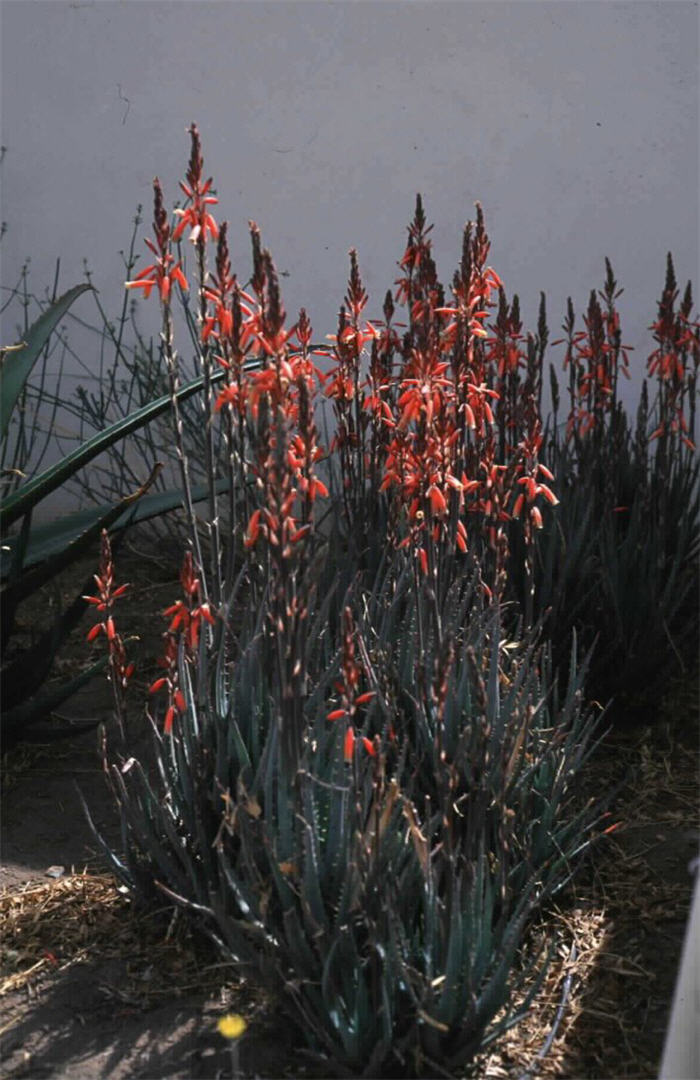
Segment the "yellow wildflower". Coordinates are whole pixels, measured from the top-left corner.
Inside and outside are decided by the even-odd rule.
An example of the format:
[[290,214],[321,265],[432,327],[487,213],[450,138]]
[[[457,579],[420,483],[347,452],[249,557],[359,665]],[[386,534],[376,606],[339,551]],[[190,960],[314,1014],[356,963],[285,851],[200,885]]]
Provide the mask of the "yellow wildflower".
[[232,1040],[238,1039],[243,1035],[247,1028],[247,1024],[245,1020],[242,1016],[235,1014],[228,1014],[223,1016],[218,1020],[217,1027],[219,1032],[224,1038]]

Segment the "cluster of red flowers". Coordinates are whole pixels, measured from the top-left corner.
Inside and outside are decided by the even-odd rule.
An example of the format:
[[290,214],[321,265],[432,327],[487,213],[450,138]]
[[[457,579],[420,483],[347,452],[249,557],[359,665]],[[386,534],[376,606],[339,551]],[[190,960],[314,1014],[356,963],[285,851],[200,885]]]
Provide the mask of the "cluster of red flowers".
[[[257,425],[257,458],[250,466],[257,488],[266,492],[268,499],[251,511],[245,534],[245,547],[253,547],[261,534],[268,542],[286,550],[289,544],[298,544],[309,532],[312,506],[318,496],[327,497],[327,488],[316,474],[316,465],[325,455],[317,443],[313,412],[313,398],[324,377],[310,358],[311,325],[303,308],[293,328],[284,328],[285,312],[280,300],[276,273],[268,252],[261,250],[259,231],[254,222],[250,224],[254,255],[253,296],[240,289],[231,269],[227,243],[227,222],[223,223],[218,235],[216,270],[203,294],[214,309],[205,321],[203,337],[217,341],[216,359],[226,372],[226,382],[215,403],[215,412],[228,408],[236,418],[239,432],[237,449],[239,462],[247,459],[244,444],[247,421]],[[242,363],[244,358],[261,360],[261,368],[252,371]],[[272,505],[273,489],[279,496]],[[293,338],[300,348],[292,350]]]
[[[573,307],[570,299],[563,328],[567,336],[551,344],[567,344],[564,367],[571,372],[570,389],[571,405],[567,427],[567,437],[583,437],[601,425],[617,403],[617,387],[619,375],[629,379],[629,346],[621,343],[620,316],[614,304],[624,290],[618,289],[609,260],[606,259],[606,280],[604,289],[598,294],[591,292],[588,309],[584,319],[585,329],[575,332]],[[665,286],[658,307],[658,317],[650,327],[657,345],[647,360],[648,377],[657,379],[659,424],[650,436],[650,441],[665,436],[676,436],[689,450],[694,451],[695,446],[690,437],[686,405],[693,400],[700,360],[700,324],[691,320],[692,296],[689,284],[677,311],[675,305],[679,295],[672,260],[669,254]]]
[[149,297],[154,287],[158,290],[160,300],[164,303],[168,303],[175,283],[179,284],[183,290],[188,290],[189,286],[182,270],[182,260],[176,261],[171,252],[171,230],[164,204],[162,188],[157,177],[153,182],[154,192],[154,231],[156,243],[146,238],[145,243],[155,257],[155,262],[142,270],[134,280],[124,283],[127,289],[143,289],[145,297]]
[[355,630],[351,609],[346,606],[343,611],[342,673],[344,677],[335,684],[335,688],[340,696],[340,706],[328,713],[327,719],[331,721],[346,720],[346,729],[344,739],[344,757],[346,762],[352,762],[356,744],[360,743],[371,757],[376,755],[376,747],[372,740],[366,736],[357,736],[356,731],[358,709],[375,698],[375,690],[357,694],[363,669],[356,659],[354,638]]
[[494,383],[498,396],[495,411],[497,425],[502,435],[498,453],[504,458],[514,452],[523,402],[523,389],[522,378],[526,363],[527,352],[523,347],[523,337],[518,298],[514,296],[512,304],[508,305],[504,289],[500,287],[498,291],[498,311],[492,328],[493,334],[485,340],[486,360],[495,376]]
[[215,240],[218,235],[218,226],[208,210],[208,206],[218,204],[218,199],[210,194],[213,182],[212,177],[203,182],[203,161],[199,133],[196,125],[192,124],[188,130],[191,137],[192,146],[190,162],[187,173],[187,183],[181,181],[180,186],[190,205],[183,209],[177,209],[173,212],[181,219],[173,233],[173,241],[178,242],[187,227],[191,229],[189,240],[193,243],[205,242],[207,233]]
[[164,655],[157,660],[158,666],[165,670],[166,674],[158,678],[149,688],[149,693],[153,694],[164,688],[168,690],[168,703],[165,714],[164,727],[164,734],[171,734],[175,715],[184,713],[186,709],[186,698],[179,685],[179,644],[177,635],[172,632],[167,632],[164,636]]
[[99,573],[93,576],[98,590],[97,596],[86,596],[82,597],[102,615],[102,620],[94,625],[87,635],[87,641],[92,642],[101,634],[105,634],[109,652],[110,679],[113,686],[118,720],[123,729],[125,705],[124,697],[129,681],[133,675],[135,667],[133,662],[128,661],[123,641],[115,626],[113,614],[114,602],[128,590],[128,584],[115,587],[111,545],[107,531],[103,529],[101,537],[101,552],[99,566]]
[[629,353],[632,347],[621,343],[619,314],[614,305],[622,290],[617,290],[611,267],[606,259],[607,271],[606,287],[600,295],[605,305],[604,310],[595,291],[591,291],[587,313],[583,318],[585,329],[575,333],[573,308],[570,300],[564,328],[568,338],[551,342],[554,346],[566,342],[567,348],[563,367],[571,372],[570,392],[571,404],[567,427],[567,438],[583,438],[595,428],[602,425],[606,416],[612,413],[617,401],[617,387],[619,375],[629,378]]
[[651,440],[674,433],[689,450],[694,451],[695,446],[689,435],[689,427],[685,408],[686,402],[694,397],[698,367],[700,363],[700,323],[691,320],[692,296],[689,284],[677,312],[675,306],[678,294],[672,260],[669,254],[666,280],[656,320],[651,326],[657,346],[648,359],[648,375],[658,381],[660,423],[651,436]]
[[520,444],[522,458],[518,470],[521,474],[516,482],[522,489],[516,499],[513,511],[513,518],[520,517],[524,508],[529,507],[530,517],[536,528],[542,528],[542,520],[540,510],[535,504],[536,499],[540,494],[552,505],[558,505],[558,500],[551,489],[539,479],[541,475],[551,482],[555,479],[550,470],[537,459],[543,442],[540,418],[534,415],[532,429],[527,433]]
[[[479,206],[476,225],[466,227],[462,263],[453,285],[454,303],[446,306],[431,254],[430,232],[419,197],[397,283],[396,300],[409,308],[409,331],[402,344],[392,326],[393,301],[385,305],[386,323],[360,325],[367,297],[360,280],[355,253],[351,251],[351,273],[338,333],[333,337],[335,362],[325,393],[334,401],[344,490],[361,486],[379,454],[379,482],[372,498],[383,492],[405,511],[406,533],[398,542],[413,549],[424,574],[431,573],[433,545],[447,540],[464,553],[467,549],[467,513],[481,512],[487,528],[493,530],[493,514],[502,522],[520,514],[527,503],[534,526],[541,526],[541,513],[535,502],[538,496],[557,502],[549,487],[538,482],[537,453],[543,440],[530,437],[526,447],[518,446],[516,429],[506,449],[515,462],[505,478],[506,463],[495,463],[493,443],[494,411],[507,378],[512,384],[522,363],[518,309],[503,320],[500,335],[488,339],[484,325],[497,290],[504,305],[502,283],[494,270],[486,265],[490,245]],[[368,375],[361,377],[361,349],[369,341],[372,347]],[[526,490],[516,497],[514,485],[517,478]],[[401,354],[394,371],[393,354]]]
[[215,622],[209,603],[201,601],[201,583],[195,572],[192,554],[188,551],[184,556],[180,579],[185,599],[176,601],[163,612],[164,616],[170,618],[170,625],[164,636],[164,654],[156,663],[166,670],[166,675],[158,678],[149,688],[149,693],[153,694],[164,688],[168,690],[168,704],[165,716],[165,734],[170,733],[176,713],[183,713],[186,708],[185,697],[180,687],[179,664],[180,641],[183,642],[185,660],[195,662],[203,621],[213,626]]
[[[165,311],[175,282],[187,288],[180,262],[175,263],[170,247],[189,229],[198,254],[202,346],[226,373],[213,409],[224,414],[231,457],[238,462],[246,506],[244,545],[250,550],[263,538],[275,564],[294,558],[313,528],[315,500],[329,494],[316,469],[324,454],[317,440],[313,405],[319,389],[333,402],[337,427],[331,450],[339,454],[345,510],[350,522],[367,521],[366,504],[385,495],[391,508],[395,543],[410,547],[424,576],[437,566],[437,544],[467,552],[467,520],[478,520],[493,549],[504,551],[506,521],[525,515],[534,528],[543,524],[537,498],[557,502],[550,488],[540,480],[552,476],[536,459],[543,439],[530,411],[524,433],[511,415],[507,463],[495,459],[493,408],[499,406],[506,386],[515,394],[523,359],[517,302],[508,313],[500,278],[487,263],[490,246],[480,205],[475,223],[466,226],[461,264],[453,282],[453,302],[446,303],[431,253],[430,231],[419,196],[396,284],[395,301],[408,307],[408,326],[394,322],[394,297],[386,295],[383,322],[364,319],[367,298],[353,250],[348,288],[330,351],[311,346],[311,326],[303,308],[295,325],[287,329],[276,270],[252,221],[253,275],[245,292],[231,270],[226,221],[218,226],[209,209],[215,202],[211,179],[204,180],[199,132],[191,125],[192,152],[183,191],[188,201],[173,232],[169,226],[159,182],[155,180],[154,243],[147,241],[157,260],[126,286],[143,289],[147,297],[156,286]],[[164,663],[169,673],[153,685],[169,688],[168,729],[182,701],[177,682],[177,633],[184,633],[188,652],[195,651],[202,619],[212,621],[208,606],[196,601],[190,563],[190,589],[183,579],[186,598],[167,610],[171,620]],[[489,338],[485,324],[497,293],[501,299],[495,337]],[[344,686],[348,717],[357,704],[348,665]],[[275,617],[280,620],[304,607],[289,594]],[[206,273],[205,252],[208,241],[216,241],[216,272]],[[324,375],[312,360],[320,354],[333,357],[332,369]],[[371,353],[367,372],[363,371],[363,356],[368,347]]]
[[[292,546],[299,544],[312,530],[314,501],[328,496],[328,489],[315,470],[325,454],[317,441],[317,432],[313,416],[313,402],[316,386],[315,369],[309,359],[306,346],[296,356],[290,353],[285,343],[268,367],[245,374],[245,394],[236,395],[236,403],[247,402],[253,419],[259,419],[262,401],[264,405],[265,423],[259,426],[256,457],[250,467],[263,503],[252,511],[245,534],[245,547],[253,547],[261,534],[270,545],[288,557]],[[227,387],[219,397],[217,408],[234,403]],[[307,328],[306,315],[302,312],[302,326]]]
[[[246,548],[253,548],[262,536],[277,560],[289,560],[311,533],[315,501],[329,494],[316,469],[324,454],[318,443],[314,416],[314,396],[325,378],[312,361],[311,325],[303,308],[296,325],[287,329],[275,270],[269,253],[262,249],[258,227],[250,222],[254,268],[249,292],[242,289],[231,269],[226,222],[218,226],[209,209],[217,200],[211,193],[212,179],[204,180],[199,134],[194,124],[190,129],[192,148],[186,183],[180,184],[188,202],[184,209],[174,211],[180,220],[174,231],[169,227],[159,180],[154,181],[154,228],[156,243],[146,241],[157,260],[126,286],[142,289],[147,297],[156,286],[165,310],[169,306],[173,282],[187,288],[180,261],[176,263],[170,249],[188,227],[197,251],[200,286],[201,344],[225,371],[225,382],[214,404],[214,412],[225,412],[231,458],[237,460],[248,509],[244,540]],[[179,641],[182,636],[186,658],[192,659],[197,649],[202,621],[213,622],[211,610],[199,595],[200,587],[189,553],[181,575],[185,597],[165,611],[171,620],[161,665],[168,672],[152,684],[151,693],[167,687],[166,733],[171,730],[175,714],[184,710],[185,701],[179,682]],[[301,617],[303,604],[289,595],[275,617]],[[215,272],[206,274],[206,246],[211,239],[217,242]],[[258,369],[252,371],[250,361],[258,359]]]
[[184,558],[180,578],[185,600],[178,600],[164,611],[164,615],[171,618],[169,633],[181,632],[184,636],[187,651],[192,657],[196,653],[199,643],[202,620],[214,625],[214,619],[208,602],[201,603],[201,583],[195,573],[191,551],[186,551]]
[[503,288],[499,287],[499,302],[497,316],[493,326],[494,335],[487,339],[487,359],[496,369],[500,389],[508,379],[517,378],[525,364],[526,353],[521,344],[524,339],[517,297],[509,308]]

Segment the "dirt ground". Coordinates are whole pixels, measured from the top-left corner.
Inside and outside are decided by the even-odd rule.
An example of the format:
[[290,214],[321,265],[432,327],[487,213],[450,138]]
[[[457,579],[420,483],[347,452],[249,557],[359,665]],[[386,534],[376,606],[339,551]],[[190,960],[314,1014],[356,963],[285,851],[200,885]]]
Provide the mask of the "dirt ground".
[[[3,761],[2,865],[0,872],[0,1059],[5,1077],[135,1080],[139,1078],[324,1075],[292,1043],[289,1025],[257,988],[224,962],[167,905],[157,913],[137,911],[109,875],[81,808],[77,783],[107,841],[119,846],[119,824],[103,775],[96,731],[66,740],[19,744]],[[530,1016],[476,1064],[475,1075],[520,1080],[537,1077],[586,1078],[651,1077],[657,1075],[692,890],[692,865],[699,847],[697,678],[689,674],[672,685],[663,709],[644,726],[614,731],[581,783],[592,795],[603,785],[619,785],[610,820],[623,824],[596,844],[575,882],[545,916],[548,932],[557,934],[558,951],[541,995]],[[142,639],[132,645],[140,661],[132,700],[142,701],[165,623],[159,613],[180,594],[169,562],[148,557],[137,548],[117,560],[117,581],[134,580],[132,596],[121,605],[120,629]],[[99,679],[58,710],[61,718],[101,718],[111,731],[109,688]],[[225,1012],[241,1013],[249,1023],[235,1063],[215,1021]],[[91,648],[84,644],[87,620],[64,651],[63,668],[70,671]],[[66,595],[84,576],[85,567],[62,583]],[[26,634],[31,635],[32,611],[24,614]]]

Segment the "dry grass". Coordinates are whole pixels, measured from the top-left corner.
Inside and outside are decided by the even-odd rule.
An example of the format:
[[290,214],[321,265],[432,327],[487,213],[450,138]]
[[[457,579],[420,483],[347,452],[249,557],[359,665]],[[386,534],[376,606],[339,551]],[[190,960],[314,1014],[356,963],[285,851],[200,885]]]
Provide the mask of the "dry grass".
[[49,882],[29,883],[19,889],[0,893],[0,998],[29,986],[37,987],[42,981],[88,960],[126,959],[126,977],[117,988],[101,987],[119,999],[145,1009],[168,996],[179,996],[191,992],[208,993],[221,990],[224,984],[240,984],[231,963],[220,962],[206,940],[194,934],[172,906],[149,912],[135,910],[125,888],[117,886],[112,876],[84,872]]
[[582,786],[588,790],[623,783],[613,809],[621,827],[595,845],[588,865],[556,907],[551,910],[540,928],[557,939],[556,953],[533,1011],[478,1062],[478,1074],[511,1080],[537,1078],[636,1078],[657,1076],[663,1042],[649,1024],[654,1017],[663,1032],[671,1002],[682,937],[689,910],[693,881],[686,865],[676,865],[675,872],[664,874],[656,861],[663,844],[669,846],[682,833],[700,834],[698,727],[696,678],[673,686],[658,723],[635,734],[614,734],[591,766]]

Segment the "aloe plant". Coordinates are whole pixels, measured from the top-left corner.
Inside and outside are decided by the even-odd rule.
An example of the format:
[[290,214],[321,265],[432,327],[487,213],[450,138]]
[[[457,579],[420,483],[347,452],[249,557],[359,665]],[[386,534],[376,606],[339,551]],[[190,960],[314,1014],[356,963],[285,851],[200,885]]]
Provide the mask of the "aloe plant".
[[[692,290],[688,283],[679,306],[673,262],[669,254],[658,319],[651,326],[658,346],[647,359],[648,379],[642,383],[635,421],[630,421],[618,397],[619,376],[629,373],[629,361],[615,304],[620,292],[608,259],[604,288],[590,297],[583,330],[577,332],[571,299],[563,326],[566,350],[570,404],[567,424],[558,426],[559,384],[551,367],[553,412],[544,442],[543,461],[554,477],[559,504],[535,534],[532,554],[531,618],[542,619],[553,644],[556,664],[566,670],[568,642],[575,627],[586,649],[595,644],[588,680],[588,693],[602,701],[613,699],[614,716],[631,719],[640,707],[647,713],[662,690],[670,670],[681,673],[695,664],[698,644],[697,598],[700,545],[700,463],[694,443],[700,339],[692,313]],[[509,528],[509,595],[527,612],[527,552],[521,530]],[[520,327],[508,324],[508,311],[502,299],[499,325],[504,347]],[[546,340],[547,332],[542,308],[537,341]]]
[[[487,262],[489,243],[482,212],[466,229],[450,302],[437,278],[422,201],[418,197],[395,295],[408,321],[394,324],[394,299],[385,299],[383,323],[363,318],[367,300],[355,252],[327,373],[316,370],[307,312],[288,330],[275,267],[252,222],[253,273],[246,293],[231,270],[226,230],[211,217],[211,180],[205,180],[198,131],[193,124],[186,207],[172,232],[160,183],[154,180],[153,262],[126,286],[158,297],[176,443],[187,488],[186,447],[178,401],[173,289],[187,281],[174,246],[188,227],[197,258],[198,346],[205,385],[209,550],[202,552],[193,513],[181,577],[183,596],[168,607],[162,673],[149,689],[153,760],[114,753],[105,760],[123,823],[121,850],[104,850],[127,887],[156,902],[164,896],[191,913],[224,953],[277,991],[307,1048],[335,1075],[454,1075],[530,1006],[546,967],[547,949],[527,954],[526,932],[533,913],[568,881],[592,836],[603,802],[581,805],[576,783],[600,729],[584,697],[591,650],[581,663],[576,631],[600,600],[600,570],[625,576],[605,547],[641,536],[641,522],[609,539],[590,504],[598,484],[614,509],[622,487],[611,485],[610,466],[627,486],[642,457],[626,455],[616,399],[618,364],[627,364],[614,312],[615,281],[609,268],[604,314],[593,295],[587,315],[590,350],[568,319],[572,435],[562,447],[539,416],[547,327],[542,303],[537,334],[521,349],[520,312]],[[331,399],[337,425],[323,482],[314,408],[321,391]],[[229,502],[218,499],[213,451],[216,422],[228,452]],[[669,423],[685,423],[686,390],[670,384],[663,397]],[[665,306],[657,335],[686,341]],[[568,655],[543,636],[545,603]],[[682,484],[665,498],[666,523],[681,500]],[[218,398],[211,391],[215,358],[225,372]],[[483,324],[499,296],[495,338]],[[662,528],[658,547],[684,560]],[[207,270],[208,242],[216,240],[216,274]],[[576,595],[575,577],[586,572],[593,584]],[[557,453],[561,476],[553,476],[546,453]],[[669,441],[663,431],[658,454],[668,462]],[[259,371],[245,372],[243,361],[259,356]],[[372,348],[367,376],[361,362],[363,346]],[[577,603],[568,624],[567,588]]]
[[[662,692],[670,671],[692,670],[698,647],[697,595],[700,546],[700,458],[689,448],[677,444],[672,457],[660,457],[649,442],[649,432],[657,421],[648,417],[645,385],[641,394],[636,431],[632,431],[620,408],[604,439],[585,440],[578,448],[555,440],[548,448],[547,462],[558,478],[559,505],[536,538],[535,579],[535,615],[543,620],[553,642],[557,665],[567,668],[566,644],[574,627],[587,648],[594,646],[587,692],[604,702],[613,700],[614,716],[631,720],[640,708],[646,714]],[[514,567],[524,557],[516,534],[512,539]],[[510,578],[517,598],[519,575],[513,571]]]
[[[288,772],[276,715],[276,669],[265,660],[264,613],[249,611],[229,644],[236,662],[211,669],[205,651],[189,661],[180,648],[179,681],[185,700],[167,736],[153,723],[155,770],[115,761],[109,772],[122,817],[124,849],[109,856],[125,883],[149,895],[164,894],[190,912],[228,956],[254,970],[281,997],[310,1049],[338,1075],[425,1075],[437,1061],[441,1070],[456,1070],[527,1010],[544,971],[545,953],[519,966],[527,925],[534,911],[570,878],[602,806],[578,808],[574,779],[593,748],[594,723],[581,707],[583,670],[573,658],[571,681],[560,695],[546,646],[503,640],[497,613],[480,605],[475,580],[458,580],[444,607],[441,632],[423,626],[405,556],[373,586],[348,597],[358,619],[329,620],[327,595],[308,612],[313,628],[299,662],[312,687],[304,702],[303,749],[296,774]],[[354,736],[328,704],[354,664],[368,693],[358,695]]]

